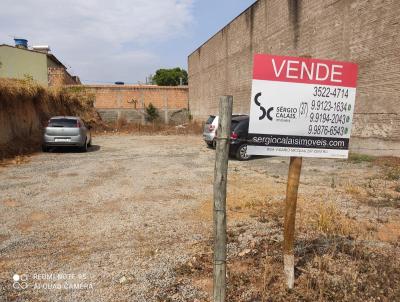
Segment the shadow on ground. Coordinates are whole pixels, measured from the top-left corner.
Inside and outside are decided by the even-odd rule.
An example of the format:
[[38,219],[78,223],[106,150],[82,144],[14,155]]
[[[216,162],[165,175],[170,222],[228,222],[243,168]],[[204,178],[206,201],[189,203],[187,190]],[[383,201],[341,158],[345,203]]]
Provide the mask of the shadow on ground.
[[[83,152],[77,147],[51,147],[48,152],[55,153],[78,153]],[[101,146],[97,145],[93,145],[89,147],[87,152],[95,152],[100,150],[101,148]]]

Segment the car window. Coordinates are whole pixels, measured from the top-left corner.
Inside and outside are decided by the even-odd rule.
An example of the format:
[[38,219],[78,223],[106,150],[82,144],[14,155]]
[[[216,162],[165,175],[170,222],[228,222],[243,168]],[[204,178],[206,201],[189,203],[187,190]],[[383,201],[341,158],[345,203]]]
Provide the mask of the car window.
[[247,132],[248,130],[249,125],[249,121],[247,120],[242,120],[238,121],[232,121],[231,128],[232,131],[239,132]]
[[238,125],[239,123],[239,121],[233,120],[232,119],[231,126],[231,131],[234,131]]
[[212,123],[215,118],[215,116],[211,116],[207,119],[206,124],[212,124]]
[[48,126],[49,127],[77,127],[77,120],[73,119],[59,118],[55,119],[50,119]]
[[241,131],[248,132],[249,125],[249,121],[242,121],[239,126],[239,128]]

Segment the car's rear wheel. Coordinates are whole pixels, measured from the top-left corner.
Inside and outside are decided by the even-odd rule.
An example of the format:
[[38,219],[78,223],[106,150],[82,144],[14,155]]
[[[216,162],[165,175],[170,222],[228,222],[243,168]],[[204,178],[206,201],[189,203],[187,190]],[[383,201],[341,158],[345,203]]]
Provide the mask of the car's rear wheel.
[[243,144],[237,149],[236,154],[236,158],[241,161],[244,161],[250,159],[251,157],[247,152],[247,144]]
[[85,142],[83,146],[81,148],[82,153],[83,152],[87,152],[88,150],[88,145],[87,138],[85,138]]

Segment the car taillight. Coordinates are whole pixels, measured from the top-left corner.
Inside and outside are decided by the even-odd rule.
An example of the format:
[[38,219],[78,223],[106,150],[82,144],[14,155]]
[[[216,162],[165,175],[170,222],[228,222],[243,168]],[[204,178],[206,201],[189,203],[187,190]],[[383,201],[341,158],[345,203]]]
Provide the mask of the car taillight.
[[80,121],[78,119],[77,122],[76,127],[79,128],[81,127]]
[[234,140],[238,138],[238,134],[234,132],[232,132],[230,138]]
[[211,124],[209,126],[209,130],[210,132],[214,130],[215,128],[215,126]]

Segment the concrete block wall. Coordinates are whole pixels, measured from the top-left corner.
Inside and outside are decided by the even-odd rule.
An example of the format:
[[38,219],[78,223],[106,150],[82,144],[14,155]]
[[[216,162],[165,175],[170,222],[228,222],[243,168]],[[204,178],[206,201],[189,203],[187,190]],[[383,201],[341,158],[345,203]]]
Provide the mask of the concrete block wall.
[[217,113],[219,96],[229,94],[234,96],[234,113],[249,113],[253,54],[262,53],[279,55],[310,56],[317,58],[356,62],[359,67],[359,74],[351,149],[360,152],[383,155],[400,155],[400,1],[390,0],[286,0],[259,0],[196,50],[188,57],[189,87],[189,108],[194,119],[203,120],[210,114]]
[[158,109],[159,115],[162,121],[167,122],[175,122],[173,116],[177,113],[188,108],[188,86],[167,87],[152,85],[83,85],[88,92],[92,92],[95,96],[95,101],[94,105],[104,121],[115,121],[119,118],[123,118],[129,121],[143,123],[145,122],[145,108],[151,103]]

